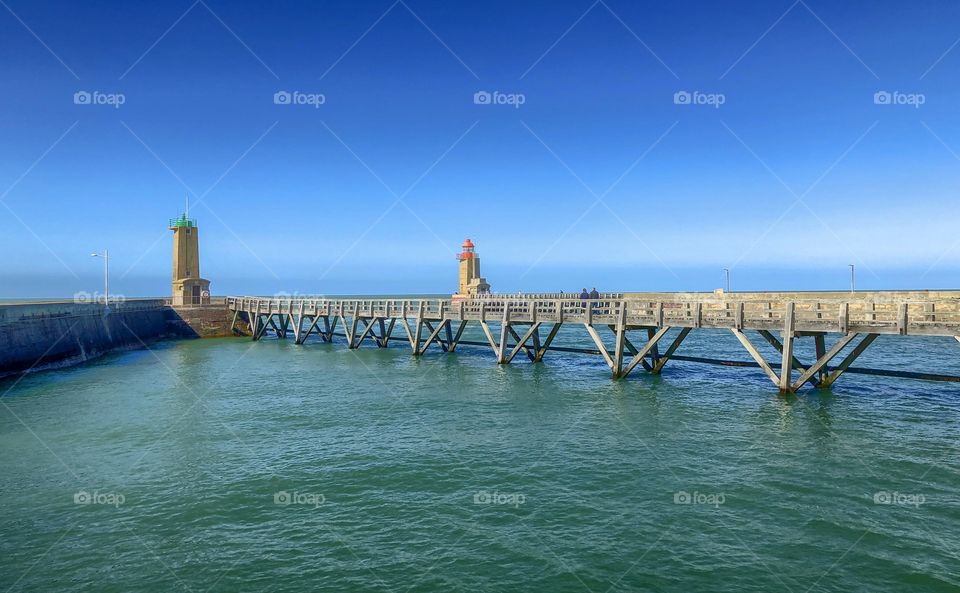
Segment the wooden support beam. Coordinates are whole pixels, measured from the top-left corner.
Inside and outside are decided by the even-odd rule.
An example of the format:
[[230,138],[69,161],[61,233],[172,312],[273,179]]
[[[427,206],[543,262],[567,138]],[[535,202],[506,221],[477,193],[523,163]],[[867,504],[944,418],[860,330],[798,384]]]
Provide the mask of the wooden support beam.
[[371,332],[374,326],[374,321],[376,321],[372,319],[369,321],[365,320],[361,320],[364,325],[364,329],[356,340],[356,347],[360,347],[362,343]]
[[510,303],[506,302],[504,305],[503,315],[501,325],[499,348],[497,354],[498,364],[502,364],[508,362],[506,359],[507,337],[510,327]]
[[[825,336],[823,333],[819,333],[813,336],[815,341],[815,354],[817,361],[826,355]],[[821,368],[815,380],[815,386],[819,384],[821,380],[825,379],[826,375],[826,368]]]
[[639,364],[644,360],[644,357],[653,350],[670,329],[669,325],[661,328],[653,335],[643,347],[638,350],[624,369],[620,376],[625,377]]
[[536,353],[540,350],[541,346],[539,326],[540,324],[538,321],[538,325],[531,337],[532,343],[532,347],[534,355],[531,359],[532,361],[536,361]]
[[417,315],[414,322],[415,323],[414,334],[414,346],[413,351],[414,355],[421,355],[420,345],[422,337],[423,326],[423,322],[425,303],[421,300],[419,303]]
[[[773,346],[782,357],[784,352],[784,345],[777,337],[767,330],[757,330],[757,333],[767,341],[772,346]],[[805,365],[794,356],[791,359],[792,368],[801,373],[805,372],[807,370]]]
[[357,346],[355,342],[357,327],[360,318],[356,315],[353,316],[351,321],[349,324],[344,316],[340,314],[339,319],[348,342],[348,349],[355,349]]
[[[458,328],[452,339],[450,341],[448,347],[448,352],[454,352],[461,339],[468,322],[464,320],[460,322]],[[461,301],[461,314],[462,312],[462,303]]]
[[321,317],[314,315],[310,323],[305,331],[301,332],[298,343],[303,344],[306,340],[316,328]]
[[622,371],[624,358],[624,342],[626,338],[626,303],[621,303],[616,315],[615,340],[616,338],[613,360],[613,370],[615,377],[619,377],[623,375]]
[[383,347],[388,347],[395,325],[397,318],[394,317],[390,319],[382,339]]
[[437,327],[437,328],[430,333],[425,343],[422,348],[418,354],[423,354],[437,337],[444,326],[448,324],[448,320],[443,320]]
[[834,368],[820,384],[821,387],[830,387],[850,366],[866,349],[879,335],[871,333],[866,335],[862,341],[851,351],[838,367]]
[[280,337],[281,331],[280,327],[277,324],[272,313],[268,315],[267,322],[266,326],[264,331],[266,331],[266,327],[272,327],[274,331],[278,338]]
[[261,327],[258,339],[262,339],[263,337],[270,328],[272,323],[272,321],[265,316],[261,320],[260,318]]
[[534,362],[541,362],[546,352],[552,343],[563,323],[555,323],[541,346],[537,349]]
[[[515,341],[515,348],[519,348],[522,349],[529,360],[533,361],[535,357],[534,350],[529,346],[525,344],[526,340],[522,340],[512,325],[507,328],[510,335]],[[514,355],[509,355],[509,360],[506,362],[511,362]]]
[[[636,354],[640,351],[631,341],[625,332],[623,339],[625,350],[632,356]],[[652,371],[652,367],[645,358],[639,362],[647,371]],[[608,325],[612,332],[616,333],[616,325]]]
[[378,336],[374,334],[375,339],[378,347],[383,348],[387,346],[386,339],[386,326],[384,318],[377,318],[377,323],[380,329],[380,335]]
[[406,334],[412,351],[415,353],[418,347],[418,345],[416,341],[412,330],[406,317],[401,317],[401,321]]
[[248,317],[249,323],[251,327],[251,337],[253,341],[257,341],[259,338],[259,325],[260,321],[259,312],[260,307],[258,302],[256,312],[255,314],[252,309],[248,310]]
[[[635,354],[638,350],[625,333],[624,340],[624,346],[626,351],[631,354]],[[607,327],[612,333],[616,334],[617,330],[617,326],[614,324],[608,324]]]
[[[425,320],[424,323],[428,330],[428,336],[434,333],[435,329],[432,324],[429,320]],[[443,351],[446,352],[447,348],[445,341],[439,337],[439,333],[435,338],[437,342],[440,346]],[[438,327],[440,332],[447,325],[443,322],[446,320],[441,320],[441,323]],[[427,347],[426,345],[422,350],[426,351]]]
[[[821,353],[820,350],[822,346],[818,345],[818,357],[817,361],[801,374],[798,380],[794,383],[792,387],[795,392],[798,389],[809,379],[818,373],[823,373],[826,369],[829,362],[843,350],[850,342],[856,338],[858,334],[852,333],[841,337],[835,345],[827,352]],[[825,374],[822,379],[815,384],[820,387],[826,379]],[[820,341],[822,345],[822,337]]]
[[782,353],[780,381],[779,385],[781,393],[788,393],[793,391],[791,382],[794,357],[793,358],[795,335],[795,303],[791,302],[786,305],[784,321],[783,340],[783,349]]
[[298,313],[295,321],[294,328],[294,336],[296,345],[301,343],[300,337],[302,330],[302,324],[304,317],[304,310],[305,304],[303,300],[300,300],[298,309]]
[[334,316],[331,323],[328,316],[324,316],[324,321],[326,332],[324,337],[324,341],[331,343],[333,338],[333,334],[336,328],[338,321],[338,317]]
[[600,353],[612,371],[616,372],[614,361],[596,330],[591,324],[583,324],[590,336],[596,344]]
[[526,333],[522,337],[518,336],[512,328],[510,328],[511,333],[516,341],[516,344],[508,356],[506,361],[507,363],[511,362],[518,352],[523,349],[531,360],[535,360],[535,352],[526,346],[526,342],[533,336],[540,326],[540,321],[532,324]]
[[[299,330],[298,326],[300,321],[302,321],[302,317],[300,317],[287,313],[287,319],[286,326],[291,329],[294,335],[295,343],[299,337]],[[286,337],[286,328],[284,332],[284,337]]]
[[[634,356],[641,350],[635,346],[629,338],[627,334],[625,333],[623,338],[624,346],[627,352]],[[652,371],[653,368],[649,362],[645,358],[640,360],[640,363],[646,371]],[[648,341],[655,331],[655,330],[648,333]],[[615,331],[615,326],[611,326],[611,331]]]
[[[660,357],[659,352],[659,348],[658,343],[654,343],[654,344],[650,352],[651,361],[650,362],[652,366],[646,370],[650,371],[657,365]],[[653,328],[647,328],[647,336],[648,342],[654,339],[657,330]],[[662,322],[660,327],[663,327]]]
[[480,321],[481,327],[495,355],[499,357],[499,346],[495,340],[487,322],[485,321]]
[[675,353],[688,334],[692,331],[692,328],[686,327],[687,328],[682,328],[677,337],[673,341],[666,351],[658,360],[651,372],[655,374],[660,374],[663,368]]
[[779,387],[780,383],[780,379],[763,357],[752,344],[746,335],[743,330],[732,328],[731,330],[747,351],[752,356],[759,366],[766,374],[770,378],[773,383]]
[[423,319],[418,317],[414,322],[414,355],[420,355],[421,353],[420,345],[422,341],[422,337],[424,324],[423,323]]

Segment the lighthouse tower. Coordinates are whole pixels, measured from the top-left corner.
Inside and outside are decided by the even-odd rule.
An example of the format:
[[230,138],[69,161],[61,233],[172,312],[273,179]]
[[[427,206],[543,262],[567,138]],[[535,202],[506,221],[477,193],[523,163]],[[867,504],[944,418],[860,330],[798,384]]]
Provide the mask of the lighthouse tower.
[[189,219],[185,213],[182,217],[169,220],[169,228],[174,234],[172,294],[173,292],[173,306],[195,305],[208,304],[210,299],[209,287],[210,281],[200,277],[198,230],[195,219]]
[[480,262],[479,258],[475,252],[474,246],[469,237],[463,244],[461,253],[456,256],[459,261],[459,280],[457,297],[469,297],[480,294],[488,294],[490,291],[490,286],[484,278],[480,276]]

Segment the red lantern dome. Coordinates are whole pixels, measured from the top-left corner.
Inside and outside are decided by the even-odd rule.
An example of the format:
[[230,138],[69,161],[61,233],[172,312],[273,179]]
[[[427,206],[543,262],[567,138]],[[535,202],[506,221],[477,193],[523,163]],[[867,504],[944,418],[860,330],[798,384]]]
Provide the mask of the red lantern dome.
[[462,245],[462,252],[456,256],[458,260],[470,259],[474,257],[474,245],[468,237]]

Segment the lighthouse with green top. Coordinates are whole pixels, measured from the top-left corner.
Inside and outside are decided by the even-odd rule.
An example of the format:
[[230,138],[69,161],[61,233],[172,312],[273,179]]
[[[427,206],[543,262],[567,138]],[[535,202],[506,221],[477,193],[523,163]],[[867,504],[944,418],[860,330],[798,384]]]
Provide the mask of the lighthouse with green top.
[[173,292],[172,305],[181,306],[208,304],[210,299],[209,281],[200,277],[198,228],[195,220],[189,218],[185,212],[181,217],[169,220],[169,229],[173,231],[174,235],[172,292]]

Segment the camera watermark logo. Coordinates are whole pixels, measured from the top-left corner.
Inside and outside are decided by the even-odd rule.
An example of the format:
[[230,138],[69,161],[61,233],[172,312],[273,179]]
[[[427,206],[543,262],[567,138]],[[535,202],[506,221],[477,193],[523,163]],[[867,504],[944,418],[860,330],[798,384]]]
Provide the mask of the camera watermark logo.
[[[76,304],[89,304],[104,303],[104,293],[80,291],[73,295],[73,302]],[[112,304],[123,304],[126,300],[125,295],[113,294],[109,295],[109,299]]]
[[721,493],[702,493],[695,491],[692,493],[680,490],[674,493],[673,498],[674,504],[695,505],[708,505],[716,508],[725,503],[725,494]]
[[83,505],[102,505],[113,506],[117,508],[125,503],[125,496],[120,493],[106,492],[79,490],[73,496],[74,504]]
[[526,503],[526,498],[524,494],[516,493],[503,493],[496,491],[491,492],[485,490],[481,490],[474,494],[473,499],[474,504],[481,505],[507,505],[516,508]]
[[317,109],[326,102],[326,98],[324,94],[320,93],[305,93],[298,91],[289,92],[284,90],[281,90],[274,93],[273,98],[274,105],[305,105],[312,106]]
[[317,508],[326,502],[325,495],[318,493],[305,493],[299,492],[277,491],[273,496],[275,504],[281,506],[299,505],[310,506]]
[[890,91],[877,91],[874,95],[873,102],[877,105],[902,105],[911,106],[917,109],[926,102],[926,98],[924,94],[920,93],[902,93],[898,91],[888,92]]
[[288,292],[290,291],[278,291],[272,295],[272,298],[276,300],[288,300],[292,301],[306,299],[310,299],[323,300],[327,298],[326,295],[321,295],[302,293],[298,291]]
[[702,105],[711,106],[717,109],[726,102],[726,98],[724,94],[720,93],[705,93],[698,91],[688,91],[682,90],[674,93],[673,98],[674,105]]
[[524,94],[520,93],[502,93],[498,91],[491,92],[485,91],[477,91],[473,96],[473,102],[477,105],[510,105],[517,109],[526,102],[526,98]]
[[923,494],[909,493],[903,493],[895,491],[879,491],[873,494],[874,504],[883,505],[892,505],[911,506],[918,507],[926,502],[926,498]]
[[74,105],[104,105],[111,106],[117,109],[126,102],[125,94],[119,93],[105,93],[98,91],[85,91],[81,90],[74,93],[73,98]]

